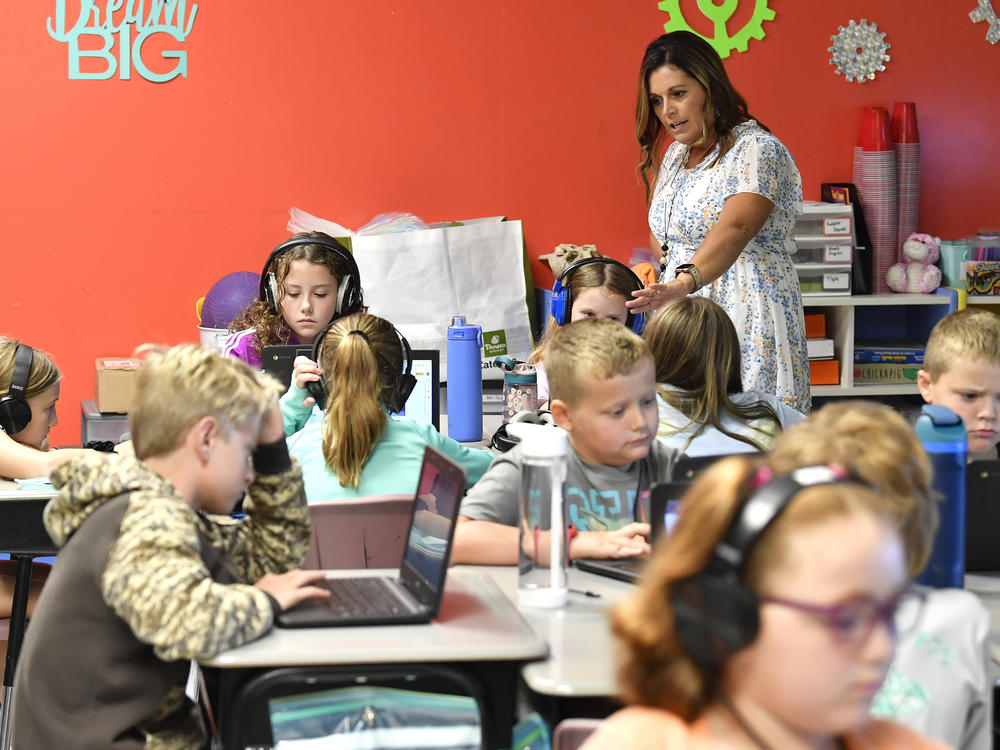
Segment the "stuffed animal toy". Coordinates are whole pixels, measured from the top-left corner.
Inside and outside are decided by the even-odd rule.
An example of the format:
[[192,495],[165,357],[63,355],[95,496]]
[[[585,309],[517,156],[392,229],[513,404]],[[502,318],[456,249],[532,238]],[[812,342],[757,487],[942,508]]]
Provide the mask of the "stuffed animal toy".
[[939,268],[933,264],[937,262],[940,256],[940,238],[921,233],[912,233],[904,243],[902,250],[906,262],[895,264],[888,269],[886,276],[886,284],[892,291],[902,293],[931,293],[940,285],[942,276]]

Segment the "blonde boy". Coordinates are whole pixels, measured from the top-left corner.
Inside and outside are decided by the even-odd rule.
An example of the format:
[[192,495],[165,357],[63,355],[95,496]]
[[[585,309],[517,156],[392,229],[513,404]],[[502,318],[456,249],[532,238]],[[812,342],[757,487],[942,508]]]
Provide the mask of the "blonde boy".
[[[658,419],[654,362],[642,339],[612,320],[585,320],[560,327],[547,345],[544,362],[550,386],[550,409],[557,424],[569,433],[570,448],[564,492],[568,519],[575,532],[569,546],[570,559],[626,557],[648,552],[649,524],[634,521],[641,516],[635,507],[653,482],[669,477],[678,453],[655,440]],[[522,460],[520,446],[497,457],[483,477],[463,498],[453,553],[453,562],[488,564],[516,564],[518,555],[519,487]]]
[[982,309],[971,308],[949,314],[936,324],[931,332],[926,349],[924,367],[918,374],[918,385],[925,402],[946,406],[962,418],[968,432],[968,452],[970,458],[997,458],[996,446],[1000,440],[1000,316]]
[[[51,480],[61,491],[45,510],[46,528],[61,550],[29,628],[17,674],[14,743],[18,748],[200,748],[205,740],[199,709],[184,693],[192,662],[259,637],[271,627],[276,611],[325,592],[309,585],[320,573],[291,570],[302,563],[310,534],[300,468],[289,459],[274,383],[236,359],[222,357],[193,345],[182,345],[149,360],[142,371],[136,403],[129,419],[136,457],[99,454],[81,457],[55,469]],[[209,516],[229,514],[247,492],[242,521]]]

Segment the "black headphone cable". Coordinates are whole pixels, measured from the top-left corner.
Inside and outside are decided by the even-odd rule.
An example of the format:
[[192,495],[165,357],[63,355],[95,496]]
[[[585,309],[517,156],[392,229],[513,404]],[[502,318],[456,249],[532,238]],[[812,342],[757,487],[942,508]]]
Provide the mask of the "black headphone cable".
[[[762,750],[774,750],[750,725],[749,723],[736,708],[724,691],[720,689],[716,691],[719,701],[740,727],[755,744]],[[847,744],[841,736],[835,739],[836,747],[840,750],[847,750]]]
[[750,725],[749,723],[736,708],[725,692],[720,689],[716,691],[719,700],[722,705],[739,726],[756,745],[763,750],[774,750]]

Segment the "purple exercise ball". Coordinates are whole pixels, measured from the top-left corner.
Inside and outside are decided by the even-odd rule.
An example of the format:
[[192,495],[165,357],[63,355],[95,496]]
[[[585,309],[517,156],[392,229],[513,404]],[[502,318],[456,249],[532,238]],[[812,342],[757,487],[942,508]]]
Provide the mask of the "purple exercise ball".
[[238,271],[223,276],[210,289],[205,298],[201,311],[203,327],[225,329],[251,302],[259,297],[260,274],[247,271]]

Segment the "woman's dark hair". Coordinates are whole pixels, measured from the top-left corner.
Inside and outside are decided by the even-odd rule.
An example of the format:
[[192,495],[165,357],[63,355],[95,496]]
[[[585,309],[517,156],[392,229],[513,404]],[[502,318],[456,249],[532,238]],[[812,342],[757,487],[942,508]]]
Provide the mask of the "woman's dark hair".
[[[719,153],[715,160],[707,166],[712,166],[731,149],[735,141],[732,131],[736,125],[751,119],[746,102],[731,83],[719,55],[711,45],[698,35],[687,31],[675,31],[661,36],[650,43],[645,52],[640,69],[636,105],[636,135],[640,148],[640,161],[637,167],[638,174],[644,185],[648,202],[652,192],[649,175],[659,154],[666,132],[650,105],[649,79],[652,73],[667,64],[675,66],[697,81],[707,91],[704,114],[715,113],[715,129],[719,144]],[[709,136],[706,130],[702,138]]]

